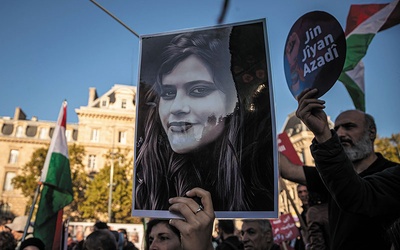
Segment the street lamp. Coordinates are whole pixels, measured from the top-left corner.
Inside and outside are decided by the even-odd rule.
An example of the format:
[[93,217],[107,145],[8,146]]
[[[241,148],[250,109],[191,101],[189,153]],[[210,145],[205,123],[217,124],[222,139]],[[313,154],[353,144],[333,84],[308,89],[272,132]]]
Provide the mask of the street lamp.
[[112,198],[113,184],[114,166],[114,154],[112,151],[111,156],[111,165],[110,174],[109,191],[108,209],[108,219],[109,223],[111,223],[112,213]]
[[111,223],[112,217],[112,198],[113,184],[114,166],[114,146],[115,132],[115,128],[113,125],[112,130],[112,142],[111,159],[110,178],[109,187],[109,191],[108,210],[108,222]]

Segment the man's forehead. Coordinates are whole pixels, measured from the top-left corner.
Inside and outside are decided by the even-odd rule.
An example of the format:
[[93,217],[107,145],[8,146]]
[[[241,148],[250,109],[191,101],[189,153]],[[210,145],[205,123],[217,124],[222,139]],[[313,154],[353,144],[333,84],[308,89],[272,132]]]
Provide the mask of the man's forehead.
[[245,231],[251,229],[257,230],[259,228],[259,224],[256,222],[243,222],[242,226],[242,230]]
[[297,189],[299,192],[300,190],[303,191],[305,190],[306,192],[307,188],[306,186],[298,186]]
[[341,113],[336,119],[335,122],[335,126],[351,123],[358,124],[363,124],[365,120],[365,115],[362,111],[354,110],[349,110],[351,111],[346,111]]

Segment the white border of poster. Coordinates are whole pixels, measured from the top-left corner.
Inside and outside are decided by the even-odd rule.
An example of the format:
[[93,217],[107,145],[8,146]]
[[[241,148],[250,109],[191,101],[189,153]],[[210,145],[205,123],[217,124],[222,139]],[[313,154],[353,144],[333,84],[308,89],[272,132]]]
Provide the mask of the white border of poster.
[[190,188],[199,187],[211,192],[216,218],[278,218],[278,182],[277,149],[274,104],[265,18],[246,22],[202,28],[140,36],[140,62],[136,120],[134,178],[132,215],[141,217],[164,218],[178,218],[182,216],[168,212],[168,199],[177,196],[183,196]]

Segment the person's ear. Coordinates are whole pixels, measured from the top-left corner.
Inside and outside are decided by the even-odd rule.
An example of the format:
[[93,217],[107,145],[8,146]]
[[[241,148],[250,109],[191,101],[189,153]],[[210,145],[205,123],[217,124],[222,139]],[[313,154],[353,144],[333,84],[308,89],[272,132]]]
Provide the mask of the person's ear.
[[373,128],[373,127],[369,129],[369,136],[372,142],[373,141],[376,139],[376,128]]

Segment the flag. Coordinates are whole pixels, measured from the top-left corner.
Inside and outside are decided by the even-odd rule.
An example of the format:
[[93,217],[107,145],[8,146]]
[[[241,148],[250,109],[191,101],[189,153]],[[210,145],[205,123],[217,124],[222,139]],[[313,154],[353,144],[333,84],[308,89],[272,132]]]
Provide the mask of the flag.
[[52,138],[42,171],[40,182],[43,183],[43,187],[34,225],[34,236],[41,239],[46,244],[46,250],[60,249],[61,245],[62,228],[62,213],[65,206],[72,202],[73,198],[72,182],[68,154],[68,148],[65,134],[66,126],[66,115],[67,103],[64,101],[60,111],[56,126]]
[[399,0],[396,0],[387,4],[363,4],[351,5],[347,19],[346,26],[346,36],[347,50],[345,64],[339,79],[345,86],[351,97],[356,108],[365,112],[365,95],[364,72],[364,66],[361,60],[365,55],[369,45],[376,34],[381,31],[387,29],[400,23],[400,9]]
[[278,135],[278,151],[287,157],[291,163],[301,166],[303,165],[303,163],[300,159],[295,149],[286,132],[283,132]]

